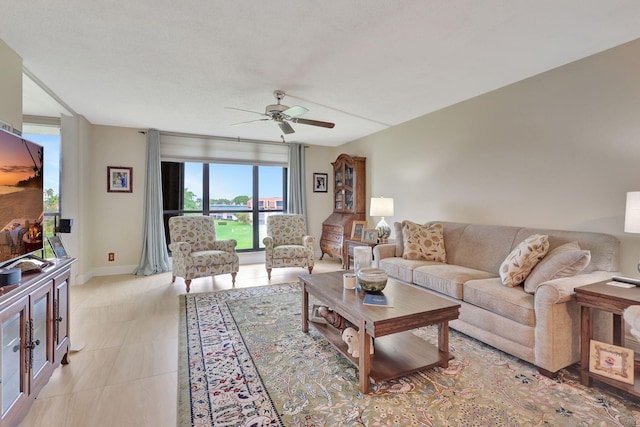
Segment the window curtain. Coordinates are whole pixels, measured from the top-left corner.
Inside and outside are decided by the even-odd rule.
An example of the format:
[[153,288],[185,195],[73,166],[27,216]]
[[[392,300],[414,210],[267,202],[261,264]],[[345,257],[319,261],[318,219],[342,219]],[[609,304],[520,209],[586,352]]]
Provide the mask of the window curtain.
[[307,223],[306,205],[305,164],[305,145],[297,143],[289,143],[288,176],[288,212],[294,214],[301,214]]
[[143,243],[140,263],[135,272],[136,275],[148,275],[162,273],[170,270],[168,252],[165,240],[165,234],[163,218],[163,208],[161,178],[160,143],[160,136],[158,130],[152,129],[147,132],[146,171],[143,228]]

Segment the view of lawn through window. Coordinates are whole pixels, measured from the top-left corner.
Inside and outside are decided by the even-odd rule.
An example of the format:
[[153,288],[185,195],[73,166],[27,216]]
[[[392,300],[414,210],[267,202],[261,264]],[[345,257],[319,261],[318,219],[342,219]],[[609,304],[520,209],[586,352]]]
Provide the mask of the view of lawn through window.
[[183,206],[178,212],[174,211],[164,213],[191,215],[209,215],[215,219],[217,239],[234,239],[238,241],[237,250],[254,250],[263,248],[262,240],[266,232],[266,218],[270,213],[283,213],[285,205],[286,168],[279,166],[251,165],[216,163],[205,164],[192,162],[184,162],[184,171]]

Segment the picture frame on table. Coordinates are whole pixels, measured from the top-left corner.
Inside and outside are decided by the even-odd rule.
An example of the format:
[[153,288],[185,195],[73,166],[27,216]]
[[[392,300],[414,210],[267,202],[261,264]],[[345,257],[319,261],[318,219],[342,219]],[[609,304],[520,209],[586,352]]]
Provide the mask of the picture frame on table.
[[593,373],[629,384],[634,384],[634,350],[601,342],[591,339],[590,344],[589,371]]
[[313,192],[325,192],[325,194],[328,190],[328,174],[326,173],[313,173]]
[[59,236],[53,236],[51,237],[47,237],[48,242],[52,250],[55,257],[60,259],[63,258],[70,258],[62,240]]
[[107,169],[107,192],[132,193],[132,167],[108,166]]
[[353,240],[360,241],[362,238],[363,232],[367,227],[367,221],[353,221],[352,226],[351,236],[350,239]]
[[362,240],[360,240],[364,243],[378,243],[378,230],[376,229],[364,229],[362,235]]

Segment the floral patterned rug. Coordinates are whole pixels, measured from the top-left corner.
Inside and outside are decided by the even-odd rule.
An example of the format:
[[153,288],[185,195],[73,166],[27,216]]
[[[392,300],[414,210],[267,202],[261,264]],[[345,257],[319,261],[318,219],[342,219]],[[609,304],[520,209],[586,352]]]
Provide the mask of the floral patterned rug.
[[[312,329],[307,335],[301,331],[301,291],[296,283],[181,296],[178,421],[180,426],[529,426],[640,426],[640,407],[633,397],[608,391],[598,387],[587,388],[580,385],[576,369],[563,370],[555,381],[541,376],[533,366],[453,330],[450,334],[451,351],[455,357],[447,369],[435,368],[387,382],[372,385],[372,393],[364,396],[359,392],[357,370],[332,348],[328,342]],[[437,328],[428,326],[414,332],[431,343],[437,344]]]

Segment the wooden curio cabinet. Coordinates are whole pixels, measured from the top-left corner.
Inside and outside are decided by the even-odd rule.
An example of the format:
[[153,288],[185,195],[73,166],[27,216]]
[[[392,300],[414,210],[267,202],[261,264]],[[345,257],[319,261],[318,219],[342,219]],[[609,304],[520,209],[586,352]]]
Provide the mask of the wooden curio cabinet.
[[323,223],[320,245],[322,253],[321,260],[324,254],[340,258],[344,267],[347,259],[345,241],[350,237],[353,220],[361,221],[365,219],[366,202],[365,198],[366,184],[365,178],[366,170],[366,157],[353,157],[342,153],[332,164],[333,168],[334,189],[333,196],[333,212]]

